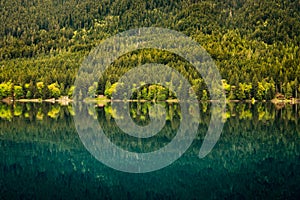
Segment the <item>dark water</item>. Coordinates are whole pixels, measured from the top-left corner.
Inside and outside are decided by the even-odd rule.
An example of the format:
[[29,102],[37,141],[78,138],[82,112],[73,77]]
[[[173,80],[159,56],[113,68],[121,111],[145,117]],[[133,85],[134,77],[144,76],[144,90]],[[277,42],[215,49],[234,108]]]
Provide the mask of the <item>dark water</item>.
[[[245,104],[227,104],[227,113],[222,115],[225,123],[221,137],[212,151],[203,159],[198,158],[198,154],[210,120],[210,104],[200,104],[200,122],[197,137],[185,154],[171,165],[158,171],[142,174],[133,174],[117,171],[106,166],[94,158],[84,147],[75,129],[72,116],[74,112],[71,106],[62,106],[50,104],[26,104],[9,105],[0,104],[0,199],[34,199],[38,198],[61,199],[195,199],[300,199],[300,109],[295,105],[287,105],[282,108],[267,103]],[[172,140],[180,123],[180,108],[177,104],[165,105],[167,112],[167,121],[165,126],[158,136],[143,142],[133,140],[119,130],[114,121],[116,115],[110,106],[100,107],[89,113],[96,117],[110,139],[123,148],[134,151],[148,151],[160,148]],[[147,104],[141,105],[132,105],[131,114],[137,124],[146,125],[149,119]]]

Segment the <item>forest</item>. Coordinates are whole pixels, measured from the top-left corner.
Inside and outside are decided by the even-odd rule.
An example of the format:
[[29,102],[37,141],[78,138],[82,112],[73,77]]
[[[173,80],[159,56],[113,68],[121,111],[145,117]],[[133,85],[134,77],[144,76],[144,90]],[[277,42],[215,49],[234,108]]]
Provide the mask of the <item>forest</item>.
[[[62,96],[72,97],[76,75],[80,65],[92,49],[111,36],[126,30],[142,27],[158,27],[167,28],[184,33],[204,47],[214,60],[220,72],[227,99],[232,100],[270,100],[278,96],[287,99],[300,97],[300,1],[296,0],[171,0],[83,0],[18,0],[10,1],[0,0],[0,18],[2,26],[0,26],[0,99],[10,98],[17,99],[39,99],[58,98]],[[193,76],[188,63],[177,56],[165,51],[144,49],[122,56],[112,64],[96,84],[87,89],[90,94],[104,95],[110,98],[115,89],[118,79],[127,71],[134,66],[141,64],[158,62],[175,68],[187,78],[193,86],[199,100],[205,100],[210,99],[206,84],[201,77]],[[166,88],[156,85],[142,88],[134,93],[133,98],[163,100],[175,98],[173,93]]]

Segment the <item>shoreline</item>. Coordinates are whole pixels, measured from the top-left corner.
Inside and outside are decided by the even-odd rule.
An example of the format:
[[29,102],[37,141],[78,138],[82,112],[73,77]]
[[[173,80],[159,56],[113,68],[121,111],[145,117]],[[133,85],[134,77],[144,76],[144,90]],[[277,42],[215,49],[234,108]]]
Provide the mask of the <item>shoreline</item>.
[[[122,100],[117,100],[109,99],[105,97],[102,98],[89,98],[82,100],[82,102],[89,103],[100,103],[105,104],[109,102],[137,102],[142,103],[151,102],[155,103],[156,102],[177,103],[181,101],[177,99],[169,99],[161,101],[155,100],[136,99]],[[57,99],[53,98],[49,99],[17,99],[7,98],[0,100],[1,102],[9,104],[16,102],[27,103],[40,103],[44,102],[53,103],[58,103],[68,105],[68,104],[73,102],[73,99],[70,99],[66,97],[61,97]],[[239,99],[234,100],[230,100],[226,99],[226,104],[231,103],[252,103],[252,104],[260,102],[264,103],[266,102],[270,102],[274,104],[300,104],[300,99],[290,98],[292,99],[282,99],[262,100],[237,100]],[[197,102],[206,102],[210,103],[215,102],[221,102],[218,100],[200,100]]]

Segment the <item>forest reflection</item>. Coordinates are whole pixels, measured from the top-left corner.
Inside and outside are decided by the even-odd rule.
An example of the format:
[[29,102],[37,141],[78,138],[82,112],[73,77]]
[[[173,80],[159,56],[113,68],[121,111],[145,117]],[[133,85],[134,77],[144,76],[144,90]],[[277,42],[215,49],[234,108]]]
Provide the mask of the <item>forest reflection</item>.
[[[226,111],[223,115],[224,125],[220,139],[210,154],[203,160],[211,167],[218,169],[222,166],[228,171],[239,170],[250,163],[260,163],[267,159],[274,159],[282,163],[287,162],[297,162],[299,156],[300,116],[299,105],[288,105],[279,108],[270,103],[257,103],[253,104],[239,103],[227,104]],[[69,159],[69,154],[78,153],[78,163],[73,163],[76,168],[83,168],[93,170],[92,166],[82,166],[82,155],[86,159],[92,158],[82,153],[86,151],[75,128],[72,115],[76,115],[72,105],[64,106],[48,103],[20,103],[8,105],[0,103],[0,140],[3,148],[10,148],[6,152],[14,152],[18,155],[26,149],[30,157],[37,159],[47,158],[56,159],[61,163]],[[121,131],[115,122],[115,118],[122,117],[110,104],[103,106],[92,105],[88,107],[88,118],[84,118],[88,128],[92,120],[97,119],[107,137],[115,144],[124,149],[136,152],[150,152],[161,148],[168,144],[175,136],[180,124],[181,113],[179,103],[160,103],[166,109],[166,123],[162,130],[156,135],[147,139],[134,138]],[[178,165],[194,164],[201,169],[202,162],[198,162],[199,149],[207,132],[207,128],[211,118],[211,105],[207,103],[199,103],[200,115],[198,133],[193,143],[185,155],[188,160],[190,155],[198,161],[189,161],[179,162]],[[149,108],[152,103],[130,103],[130,115],[135,123],[142,125],[149,123]],[[55,158],[59,155],[67,155],[67,158]],[[10,156],[3,156],[10,160],[15,158]],[[162,113],[155,113],[158,117]],[[21,145],[18,149],[15,144]],[[26,157],[23,162],[28,162]]]
[[[283,120],[293,121],[297,122],[300,115],[300,105],[294,104],[295,105],[287,104],[283,106],[277,106],[271,103],[265,103],[261,102],[256,104],[246,103],[228,103],[226,106],[226,111],[224,112],[219,111],[222,116],[223,122],[225,122],[230,118],[241,120],[249,120],[269,122],[273,122],[278,117]],[[71,104],[63,106],[58,104],[46,103],[20,103],[10,104],[0,103],[0,120],[11,121],[16,118],[31,120],[61,120],[67,117],[75,115],[75,112]],[[131,102],[129,106],[130,110],[130,115],[135,122],[140,125],[145,125],[150,121],[149,112],[150,108],[155,103],[151,102]],[[88,114],[96,118],[103,111],[107,119],[111,118],[115,119],[125,117],[113,107],[111,103],[107,103],[109,104],[97,106],[95,103],[95,108],[92,106],[88,106]],[[176,103],[159,102],[160,105],[164,107],[166,111],[166,121],[172,121],[181,116],[180,104]],[[208,102],[199,102],[200,123],[209,123],[211,112],[210,108],[211,104]],[[154,110],[153,117],[159,117],[163,114]],[[116,102],[113,104],[120,104],[116,107],[122,107],[123,102]],[[189,108],[191,114],[195,112],[194,108]]]
[[[71,104],[64,106],[58,104],[44,103],[20,103],[8,105],[2,103],[0,106],[0,138],[5,139],[21,141],[40,141],[50,143],[55,143],[70,148],[82,145],[75,128],[73,118],[75,114],[74,108]],[[271,103],[231,103],[226,105],[226,112],[217,111],[222,117],[224,124],[221,138],[225,138],[229,139],[240,133],[241,138],[246,138],[250,141],[257,143],[256,139],[275,142],[285,138],[284,141],[289,140],[293,143],[296,138],[300,136],[300,112],[299,105],[290,105],[288,104],[283,107],[277,107]],[[144,139],[138,139],[123,132],[114,121],[118,118],[125,118],[115,108],[122,107],[124,103],[116,102],[117,106],[109,104],[99,106],[95,104],[82,104],[80,107],[87,109],[86,116],[82,116],[87,127],[91,127],[95,119],[98,121],[104,132],[113,142],[124,148],[142,152],[149,151],[149,149],[143,149],[144,145],[155,149],[159,149],[171,141],[177,133],[181,120],[181,109],[180,104],[160,102],[159,104],[165,108],[165,114],[166,122],[163,128],[155,136]],[[130,116],[135,123],[141,126],[146,126],[150,123],[149,110],[153,103],[151,102],[142,103],[132,102],[129,104]],[[199,122],[198,135],[197,139],[200,143],[206,134],[211,118],[211,103],[199,103]],[[150,116],[159,118],[164,115],[160,112],[155,112]],[[192,116],[195,112],[194,108],[190,106],[189,111]],[[195,123],[195,121],[191,120],[187,123]],[[293,135],[290,139],[288,135]]]

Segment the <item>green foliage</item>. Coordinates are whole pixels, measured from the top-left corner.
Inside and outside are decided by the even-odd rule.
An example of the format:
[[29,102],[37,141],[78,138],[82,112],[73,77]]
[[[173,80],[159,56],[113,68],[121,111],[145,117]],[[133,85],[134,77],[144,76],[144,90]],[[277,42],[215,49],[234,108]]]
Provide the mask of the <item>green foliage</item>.
[[237,98],[242,100],[247,99],[251,99],[251,93],[252,85],[244,83],[239,83],[238,91],[238,95]]
[[9,109],[5,106],[7,105],[1,104],[0,105],[0,119],[5,119],[11,121],[11,120],[13,117],[11,110],[12,109]]
[[293,93],[292,88],[290,84],[291,83],[287,83],[285,90],[285,94],[286,98],[291,98],[292,96],[292,91]]
[[16,99],[18,99],[24,96],[24,92],[22,86],[19,86],[15,85],[14,88],[14,95]]
[[55,119],[57,119],[59,115],[61,107],[58,105],[54,105],[56,106],[52,106],[51,110],[49,111],[47,115],[52,118]]
[[203,100],[208,100],[208,95],[206,90],[203,90],[202,99]]
[[168,99],[168,90],[162,86],[157,86],[156,88],[157,92],[157,96],[156,96],[158,101],[163,101]]
[[11,82],[6,82],[8,83],[1,83],[0,86],[0,99],[5,98],[11,95],[12,92],[12,88],[13,86]]
[[271,82],[271,83],[264,81],[260,82],[258,82],[258,88],[257,93],[255,97],[256,99],[261,100],[265,99],[269,100],[273,98],[274,98],[275,92],[275,87],[274,83]]
[[54,98],[58,98],[61,94],[61,93],[58,83],[56,82],[57,83],[53,83],[48,86],[48,88],[50,92],[50,97]]
[[45,86],[43,82],[37,82],[36,85],[38,92],[38,96],[40,99],[43,95],[43,90]]
[[[163,1],[107,0],[63,1],[15,0],[15,1],[0,1],[0,20],[4,22],[0,29],[0,99],[11,96],[14,88],[7,85],[11,84],[23,87],[23,95],[27,98],[56,98],[61,95],[71,96],[77,71],[82,61],[89,51],[103,40],[122,31],[139,27],[165,27],[182,32],[191,37],[205,48],[215,61],[223,78],[223,85],[228,99],[271,99],[279,92],[284,94],[287,98],[298,96],[300,86],[296,78],[300,76],[300,6],[299,1],[278,0],[268,0],[254,1],[250,0],[218,1],[206,0],[202,1],[186,0]],[[175,68],[193,84],[193,88],[199,99],[209,99],[209,95],[203,97],[206,86],[202,78],[183,60],[167,52],[155,50],[144,50],[123,56],[114,62],[111,67],[99,81],[97,89],[93,86],[86,87],[87,92],[111,96],[111,88],[126,71],[139,64],[159,62]],[[172,94],[163,90],[158,92],[148,87],[133,95],[147,100],[173,98]],[[176,87],[181,88],[180,83],[171,83]]]
[[98,88],[98,83],[96,82],[94,82],[93,85],[88,88],[88,95],[91,97],[95,97],[97,88]]
[[105,94],[104,92],[105,96],[107,96],[109,98],[111,98],[113,93],[115,93],[117,91],[118,83],[115,83],[111,85],[111,87],[105,89]]
[[73,95],[75,88],[75,86],[71,86],[69,89],[67,94],[70,99]]

